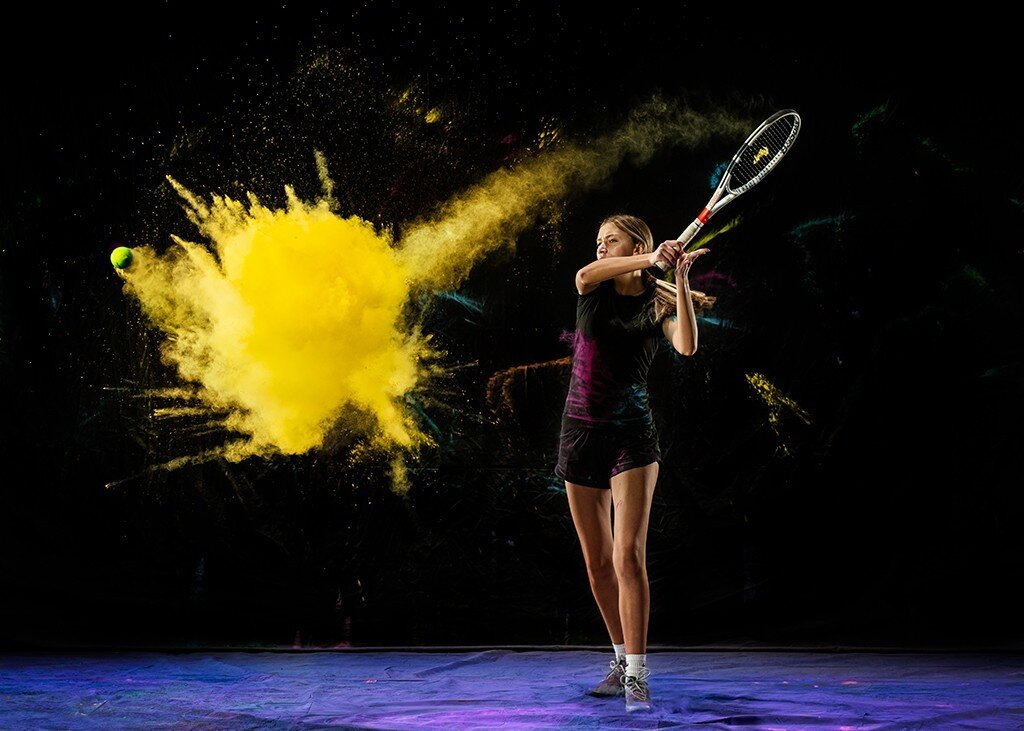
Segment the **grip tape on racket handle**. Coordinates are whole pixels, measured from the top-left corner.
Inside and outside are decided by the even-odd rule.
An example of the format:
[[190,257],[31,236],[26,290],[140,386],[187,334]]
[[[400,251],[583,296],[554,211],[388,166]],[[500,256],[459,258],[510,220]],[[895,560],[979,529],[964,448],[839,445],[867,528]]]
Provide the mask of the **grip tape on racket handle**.
[[[697,233],[703,226],[703,222],[698,216],[677,239],[683,248],[695,237]],[[666,271],[670,265],[666,262],[659,260],[655,263],[662,271]]]

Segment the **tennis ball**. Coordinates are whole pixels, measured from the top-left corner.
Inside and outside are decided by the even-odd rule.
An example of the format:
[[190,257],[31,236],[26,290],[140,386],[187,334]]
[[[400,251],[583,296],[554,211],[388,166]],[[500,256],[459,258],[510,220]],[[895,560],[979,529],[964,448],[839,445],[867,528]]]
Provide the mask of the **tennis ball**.
[[133,253],[131,249],[123,246],[119,246],[113,250],[110,256],[110,259],[113,266],[119,269],[125,269],[133,262]]

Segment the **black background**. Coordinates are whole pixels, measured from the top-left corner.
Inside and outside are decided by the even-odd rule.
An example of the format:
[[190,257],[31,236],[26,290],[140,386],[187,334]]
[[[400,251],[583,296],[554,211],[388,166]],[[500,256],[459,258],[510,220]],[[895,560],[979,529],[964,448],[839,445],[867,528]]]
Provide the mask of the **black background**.
[[[5,644],[141,644],[278,646],[608,643],[590,591],[563,488],[551,472],[567,377],[563,334],[574,322],[573,272],[592,258],[596,222],[617,210],[642,216],[661,242],[682,230],[706,199],[711,170],[734,151],[737,140],[694,151],[666,150],[641,167],[624,164],[607,186],[570,195],[557,222],[543,221],[475,270],[459,291],[481,311],[444,299],[427,322],[463,364],[449,385],[450,408],[435,411],[443,447],[409,467],[413,488],[404,498],[389,492],[388,463],[349,466],[342,450],[237,465],[218,460],[169,472],[145,468],[219,444],[222,436],[180,434],[154,418],[144,390],[177,383],[156,356],[158,338],[125,295],[107,257],[116,244],[167,246],[170,233],[191,233],[164,175],[170,174],[196,192],[237,194],[247,189],[280,206],[286,182],[306,197],[319,191],[312,149],[325,153],[345,212],[400,226],[524,152],[546,124],[577,140],[608,131],[655,92],[702,110],[720,106],[759,120],[779,108],[797,108],[805,121],[797,146],[764,186],[734,205],[745,221],[693,267],[692,286],[719,297],[693,359],[660,353],[649,381],[665,459],[652,512],[647,564],[653,592],[649,644],[756,641],[798,644],[1020,645],[1016,588],[1024,577],[1021,531],[1022,275],[1024,196],[1017,129],[1016,24],[987,11],[889,15],[890,6],[860,5],[785,18],[778,7],[636,4],[583,9],[575,5],[252,4],[234,8],[164,1],[124,12],[25,6],[23,21],[6,23],[0,289],[0,369],[3,416],[2,638]],[[444,132],[413,127],[412,141],[396,149],[380,129],[403,125],[382,101],[385,91],[412,84],[456,122]],[[763,375],[811,415],[809,426],[785,410],[775,430],[746,375]],[[303,72],[317,56],[330,60],[322,73]],[[496,407],[495,387],[510,397]]]

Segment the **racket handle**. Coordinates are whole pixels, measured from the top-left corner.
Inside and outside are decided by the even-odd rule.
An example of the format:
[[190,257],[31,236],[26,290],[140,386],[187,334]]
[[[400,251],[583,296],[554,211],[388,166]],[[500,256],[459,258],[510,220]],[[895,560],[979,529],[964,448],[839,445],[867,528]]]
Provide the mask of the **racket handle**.
[[[703,226],[703,222],[698,218],[691,223],[683,233],[679,235],[678,240],[681,244],[683,248],[693,239]],[[669,267],[669,263],[659,260],[655,263],[662,271],[666,271]]]

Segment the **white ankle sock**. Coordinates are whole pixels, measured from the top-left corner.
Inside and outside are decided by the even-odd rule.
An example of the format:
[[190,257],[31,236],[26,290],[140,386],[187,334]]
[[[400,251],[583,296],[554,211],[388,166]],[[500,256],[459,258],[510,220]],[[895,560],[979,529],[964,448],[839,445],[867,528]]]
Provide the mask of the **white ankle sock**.
[[625,659],[625,643],[617,644],[613,643],[613,647],[616,656],[616,660],[622,661],[621,660]]
[[640,668],[645,666],[646,658],[646,653],[642,654],[626,654],[627,664],[626,675],[630,675],[634,677],[638,677]]

